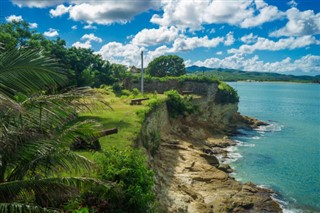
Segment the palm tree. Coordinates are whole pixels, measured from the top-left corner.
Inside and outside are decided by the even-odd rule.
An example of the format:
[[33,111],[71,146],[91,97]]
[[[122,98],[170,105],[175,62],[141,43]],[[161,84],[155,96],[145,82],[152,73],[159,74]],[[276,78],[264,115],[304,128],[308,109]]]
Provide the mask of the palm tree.
[[54,59],[45,56],[40,52],[32,50],[22,50],[12,49],[0,53],[0,212],[14,212],[27,210],[31,212],[56,211],[49,208],[56,205],[52,202],[56,199],[60,199],[64,196],[68,197],[75,192],[76,188],[92,184],[110,185],[92,178],[80,177],[73,177],[74,175],[81,174],[94,168],[93,162],[71,151],[67,148],[76,138],[96,137],[99,133],[99,126],[90,120],[70,125],[68,124],[76,119],[78,110],[86,106],[84,97],[89,94],[92,98],[92,90],[74,90],[61,94],[54,94],[55,90],[66,83],[66,78],[61,67]]

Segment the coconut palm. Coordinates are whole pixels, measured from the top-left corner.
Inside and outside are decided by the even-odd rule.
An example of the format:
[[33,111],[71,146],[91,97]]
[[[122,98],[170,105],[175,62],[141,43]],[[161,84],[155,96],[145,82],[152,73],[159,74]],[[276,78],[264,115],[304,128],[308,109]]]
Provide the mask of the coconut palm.
[[63,200],[76,193],[76,188],[92,184],[98,184],[109,185],[95,179],[82,177],[73,177],[74,175],[81,174],[94,168],[93,163],[82,156],[70,151],[67,147],[75,140],[80,137],[87,138],[99,136],[99,127],[95,122],[87,121],[68,125],[77,118],[77,110],[87,106],[83,97],[89,94],[93,98],[91,90],[74,90],[61,94],[54,94],[54,91],[66,83],[66,78],[61,67],[55,60],[45,56],[40,52],[32,50],[12,49],[0,53],[0,212],[9,212],[28,211],[32,212],[57,211],[49,208],[56,205],[54,201],[58,199]]

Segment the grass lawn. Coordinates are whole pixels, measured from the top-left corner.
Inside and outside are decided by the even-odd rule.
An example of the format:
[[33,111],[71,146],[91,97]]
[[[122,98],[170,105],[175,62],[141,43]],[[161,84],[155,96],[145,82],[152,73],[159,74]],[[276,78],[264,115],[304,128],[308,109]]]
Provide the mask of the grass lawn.
[[[142,124],[141,117],[140,119],[136,112],[142,109],[148,109],[148,101],[143,101],[141,105],[129,105],[131,98],[129,97],[117,97],[111,92],[102,94],[103,101],[108,102],[113,109],[103,108],[95,109],[90,112],[80,113],[80,120],[84,120],[89,119],[95,120],[102,124],[104,129],[118,128],[118,133],[102,137],[99,140],[102,150],[108,149],[114,146],[115,147],[121,150],[132,145],[137,137],[140,131]],[[90,151],[79,151],[78,153],[90,159],[93,159],[94,152]],[[163,98],[165,97],[162,95],[157,95]],[[152,95],[147,95],[152,99]]]

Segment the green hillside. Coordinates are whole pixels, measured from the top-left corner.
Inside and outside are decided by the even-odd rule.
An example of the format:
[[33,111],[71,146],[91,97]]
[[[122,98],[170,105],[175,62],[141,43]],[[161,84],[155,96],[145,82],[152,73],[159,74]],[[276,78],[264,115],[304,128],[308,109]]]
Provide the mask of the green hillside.
[[187,68],[187,72],[190,73],[199,75],[203,75],[209,77],[214,77],[224,81],[278,81],[289,82],[312,83],[320,83],[320,75],[314,76],[307,76],[305,75],[303,76],[287,75],[275,73],[257,72],[252,72],[244,71],[229,69],[213,69],[209,70],[209,68],[203,69],[203,67],[199,67],[193,66]]

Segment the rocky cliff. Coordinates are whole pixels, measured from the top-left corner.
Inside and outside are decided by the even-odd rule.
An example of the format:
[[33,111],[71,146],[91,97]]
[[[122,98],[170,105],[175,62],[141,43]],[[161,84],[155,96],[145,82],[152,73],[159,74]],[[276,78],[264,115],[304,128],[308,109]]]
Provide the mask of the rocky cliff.
[[160,209],[164,212],[261,212],[281,212],[281,208],[276,202],[271,199],[272,191],[260,188],[251,183],[243,184],[237,181],[228,174],[233,170],[227,165],[221,164],[216,156],[221,155],[227,158],[227,153],[223,148],[236,144],[226,136],[240,126],[250,128],[256,124],[256,120],[247,118],[240,115],[237,111],[237,103],[230,103],[220,104],[215,101],[218,88],[217,84],[197,84],[188,83],[188,88],[177,88],[195,91],[196,87],[200,92],[194,96],[194,103],[199,106],[199,111],[189,116],[176,119],[170,118],[167,107],[165,103],[150,113],[144,123],[141,133],[140,142],[149,152],[149,163],[155,172],[155,178],[156,184],[155,189],[158,199]]

